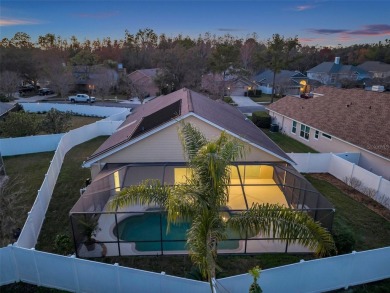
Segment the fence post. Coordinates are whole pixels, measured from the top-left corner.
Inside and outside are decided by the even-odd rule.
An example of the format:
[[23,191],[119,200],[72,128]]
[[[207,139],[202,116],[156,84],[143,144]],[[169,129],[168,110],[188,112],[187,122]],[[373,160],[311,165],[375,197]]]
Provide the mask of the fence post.
[[76,292],[80,292],[79,278],[78,277],[77,266],[76,262],[77,260],[75,255],[74,254],[69,257],[72,258],[73,269],[75,285],[76,286],[75,291]]
[[114,264],[116,271],[117,281],[116,292],[121,292],[120,276],[119,264],[118,263],[114,263]]
[[381,176],[379,176],[378,184],[377,189],[377,193],[379,193],[382,181],[383,177]]
[[30,250],[34,253],[32,253],[33,257],[34,265],[36,271],[37,281],[37,285],[40,286],[41,286],[41,282],[40,275],[38,268],[37,262],[36,259],[36,255],[35,248],[31,248]]
[[355,167],[356,164],[354,163],[352,163],[351,175],[350,176],[351,178],[355,177],[353,175]]

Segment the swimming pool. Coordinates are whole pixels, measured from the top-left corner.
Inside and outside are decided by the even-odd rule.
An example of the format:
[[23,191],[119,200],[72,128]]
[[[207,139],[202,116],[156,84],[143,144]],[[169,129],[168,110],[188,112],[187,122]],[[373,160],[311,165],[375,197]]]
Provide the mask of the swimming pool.
[[[161,249],[165,251],[181,251],[186,250],[186,231],[190,228],[190,223],[171,224],[169,234],[166,233],[167,224],[166,215],[158,213],[151,212],[140,215],[131,216],[125,219],[118,224],[119,239],[124,241],[135,242],[136,250],[141,251],[160,251]],[[237,249],[239,246],[239,240],[226,240],[218,243],[218,249],[224,250],[229,249]],[[228,239],[241,239],[239,233],[227,230]],[[114,234],[116,235],[116,229],[114,229]],[[160,224],[160,216],[161,218],[161,227]]]

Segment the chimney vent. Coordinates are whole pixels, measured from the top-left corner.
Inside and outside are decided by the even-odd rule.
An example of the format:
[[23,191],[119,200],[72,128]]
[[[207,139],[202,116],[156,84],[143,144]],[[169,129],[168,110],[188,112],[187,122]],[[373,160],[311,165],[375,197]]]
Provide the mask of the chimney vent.
[[335,57],[335,61],[334,62],[335,64],[339,64],[340,62],[340,57]]

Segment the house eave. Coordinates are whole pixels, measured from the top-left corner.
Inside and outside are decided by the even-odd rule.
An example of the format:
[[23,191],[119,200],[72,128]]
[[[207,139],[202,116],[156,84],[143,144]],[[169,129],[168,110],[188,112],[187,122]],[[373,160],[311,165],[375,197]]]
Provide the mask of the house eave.
[[[366,149],[364,147],[356,145],[352,143],[338,137],[331,133],[327,132],[325,132],[333,137],[342,142],[357,148],[361,150],[376,156],[380,158],[385,160],[390,161],[390,158],[388,158],[384,156]],[[274,110],[272,110],[266,107],[267,110],[271,112],[277,113],[277,114],[289,119],[296,121],[299,123],[304,124],[312,128],[313,129],[323,132],[324,132],[323,130],[319,129],[316,127],[312,126],[305,122],[299,121],[299,120],[285,115],[278,112]]]

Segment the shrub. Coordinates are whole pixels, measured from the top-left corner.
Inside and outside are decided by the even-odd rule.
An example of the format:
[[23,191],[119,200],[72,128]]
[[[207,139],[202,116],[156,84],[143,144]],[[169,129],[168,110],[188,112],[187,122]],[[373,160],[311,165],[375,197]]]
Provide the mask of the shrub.
[[2,94],[0,94],[0,102],[10,102],[10,99],[4,95]]
[[225,96],[224,98],[223,96],[223,101],[230,104],[230,103],[234,103],[233,99],[229,96]]
[[73,244],[70,237],[68,235],[62,234],[57,234],[55,238],[55,242],[54,247],[56,252],[63,255],[67,255],[73,253],[73,248],[74,250]]
[[345,176],[344,181],[347,185],[351,187],[350,190],[351,191],[356,190],[360,190],[361,185],[362,187],[362,181],[355,177],[346,177]]
[[261,97],[262,93],[262,91],[260,90],[250,90],[244,93],[245,96],[254,97]]
[[252,122],[257,126],[261,128],[270,128],[271,122],[271,117],[267,112],[259,111],[258,112],[254,112],[252,115]]
[[351,253],[355,248],[355,244],[356,242],[354,234],[348,229],[343,229],[339,231],[333,231],[332,234],[339,255],[340,254],[344,254]]

